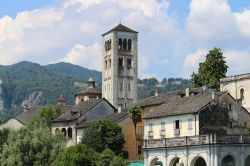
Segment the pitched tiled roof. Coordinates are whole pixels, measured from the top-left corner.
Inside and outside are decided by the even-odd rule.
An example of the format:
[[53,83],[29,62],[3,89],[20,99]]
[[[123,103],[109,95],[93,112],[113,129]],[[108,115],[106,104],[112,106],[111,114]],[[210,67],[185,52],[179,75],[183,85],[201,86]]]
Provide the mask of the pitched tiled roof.
[[59,102],[65,102],[65,99],[63,95],[62,95],[56,100]]
[[127,32],[138,33],[138,32],[131,29],[125,26],[120,23],[121,24],[119,24],[115,27],[102,35],[103,36],[113,31]]
[[[213,101],[212,96],[212,94],[207,91],[203,92],[201,92],[198,94],[193,96],[185,97],[177,98],[179,97],[169,97],[167,101],[165,101],[165,103],[155,108],[155,110],[144,116],[142,117],[145,119],[150,118],[154,118],[168,116],[175,115],[188,114],[197,113],[212,101]],[[217,93],[215,94],[219,96],[227,92],[217,92]]]
[[[108,116],[104,118],[101,119],[104,119],[109,120],[115,123],[118,123],[129,117],[128,113],[126,112],[128,111],[123,111],[120,113],[115,113]],[[84,128],[89,126],[91,122],[92,121],[87,121],[89,122],[83,122],[79,124],[76,128]]]
[[[38,117],[40,114],[43,108],[45,108],[48,106],[35,106],[26,111],[21,113],[15,117],[13,117],[21,123],[25,125],[27,125],[34,117]],[[71,109],[72,109],[72,105],[65,105],[61,106],[55,105],[51,105],[52,108],[57,108],[61,109],[61,110],[63,113]]]
[[92,99],[94,100],[84,101],[83,101],[73,107],[71,110],[66,112],[54,120],[52,121],[54,122],[69,121],[74,120],[79,118],[79,112],[81,116],[82,115],[89,111],[92,108],[102,101],[104,99]]
[[[185,90],[177,90],[179,91],[174,91],[166,93],[162,93],[157,96],[153,96],[142,99],[138,101],[133,105],[135,105],[139,107],[143,107],[152,106],[160,105],[164,103],[170,101],[168,100],[178,98],[178,95],[185,96]],[[193,88],[189,90],[190,94],[192,93],[196,94],[202,92],[202,88]]]

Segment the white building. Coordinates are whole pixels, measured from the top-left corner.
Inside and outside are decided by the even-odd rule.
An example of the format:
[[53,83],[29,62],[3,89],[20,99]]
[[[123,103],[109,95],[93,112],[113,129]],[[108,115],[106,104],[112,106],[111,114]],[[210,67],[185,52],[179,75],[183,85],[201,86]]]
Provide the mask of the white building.
[[103,67],[102,78],[102,93],[103,97],[109,101],[113,105],[117,108],[119,107],[126,108],[130,104],[134,104],[137,100],[137,89],[138,67],[137,62],[138,57],[137,46],[137,32],[121,24],[120,24],[115,27],[102,35],[102,41],[103,45],[102,54]]
[[170,93],[165,103],[157,107],[149,113],[143,116],[144,122],[144,162],[145,166],[163,165],[164,166],[250,166],[250,136],[246,136],[244,132],[244,127],[250,123],[250,115],[247,110],[242,107],[226,92],[215,92],[208,90],[201,91],[197,93],[189,93],[193,91],[187,89],[185,94],[176,92],[176,96]]
[[242,75],[237,75],[224,78],[220,80],[220,87],[221,91],[228,91],[232,97],[233,96],[236,100],[241,100],[243,106],[250,112],[250,74],[240,74]]

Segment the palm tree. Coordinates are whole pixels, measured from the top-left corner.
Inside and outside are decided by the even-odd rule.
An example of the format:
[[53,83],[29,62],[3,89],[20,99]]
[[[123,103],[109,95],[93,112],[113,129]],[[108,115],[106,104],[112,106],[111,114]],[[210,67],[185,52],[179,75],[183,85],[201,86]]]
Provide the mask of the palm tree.
[[135,134],[135,138],[136,152],[136,157],[137,155],[137,142],[136,131],[136,127],[137,123],[141,120],[141,113],[140,109],[136,106],[130,106],[128,109],[128,113],[133,123],[134,127],[135,131],[134,129]]

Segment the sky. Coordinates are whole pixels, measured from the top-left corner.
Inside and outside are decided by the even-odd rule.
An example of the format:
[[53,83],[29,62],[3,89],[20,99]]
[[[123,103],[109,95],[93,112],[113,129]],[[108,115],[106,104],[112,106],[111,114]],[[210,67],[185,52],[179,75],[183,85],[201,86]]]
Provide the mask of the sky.
[[198,70],[199,63],[205,60],[206,53],[215,47],[221,48],[224,54],[226,62],[229,67],[227,74],[228,76],[250,72],[250,0],[134,0],[21,0],[0,0],[0,65],[10,65],[24,60],[34,62],[43,65],[60,62],[68,62],[84,67],[101,71],[102,60],[101,51],[101,35],[114,27],[121,22],[121,23],[130,28],[139,32],[138,37],[139,78],[157,77],[159,79],[174,77],[179,77],[190,78],[190,75]]

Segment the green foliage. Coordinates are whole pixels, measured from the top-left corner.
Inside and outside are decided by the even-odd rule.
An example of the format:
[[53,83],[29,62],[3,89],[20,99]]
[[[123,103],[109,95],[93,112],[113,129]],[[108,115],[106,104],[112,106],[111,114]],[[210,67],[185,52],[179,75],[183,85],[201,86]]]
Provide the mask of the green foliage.
[[0,154],[2,152],[3,148],[3,147],[7,141],[8,139],[8,137],[10,133],[10,129],[6,128],[2,128],[4,129],[0,129]]
[[90,124],[90,127],[89,127],[84,131],[83,136],[81,143],[85,144],[90,148],[94,149],[97,152],[102,152],[105,148],[109,148],[110,149],[116,154],[121,154],[122,152],[123,144],[125,143],[121,127],[120,127],[116,124],[110,121],[106,120],[102,120],[98,121],[95,121]]
[[52,166],[94,166],[98,165],[95,163],[99,161],[99,155],[93,150],[89,148],[85,145],[84,144],[81,144],[65,149],[62,153],[52,164]]
[[100,156],[99,159],[99,161],[97,163],[98,166],[126,166],[127,164],[126,160],[125,160],[121,157],[120,156],[116,156],[113,151],[109,149],[105,149],[99,156]]
[[11,166],[15,165],[26,166],[33,166],[44,165],[42,166],[50,165],[51,161],[55,159],[55,154],[57,154],[63,150],[65,146],[61,140],[54,136],[52,136],[50,129],[46,125],[46,121],[42,121],[39,123],[35,123],[35,131],[28,128],[22,128],[16,131],[12,131],[9,136],[7,142],[7,146],[4,146],[0,160],[1,165]]
[[245,133],[249,135],[250,135],[250,126],[247,126],[245,129]]
[[227,69],[228,67],[226,64],[225,58],[223,55],[223,53],[220,48],[215,48],[211,50],[210,50],[208,54],[206,56],[206,60],[202,63],[199,64],[199,66],[198,73],[193,73],[192,76],[193,83],[195,87],[199,87],[205,85],[206,85],[215,89],[219,89],[220,85],[220,78],[222,78],[226,76]]
[[137,122],[141,120],[141,113],[140,109],[136,106],[130,106],[128,109],[128,113],[133,122],[133,123],[136,129],[136,124],[139,123]]
[[34,129],[35,123],[40,123],[41,121],[45,121],[46,125],[50,128],[51,128],[51,121],[60,116],[62,113],[60,109],[60,108],[56,107],[58,108],[53,107],[53,108],[49,106],[50,107],[46,107],[42,108],[42,110],[39,116],[32,119],[28,125],[28,126],[30,129]]
[[3,97],[6,113],[2,115],[5,119],[16,114],[16,110],[20,107],[23,100],[28,98],[29,95],[35,91],[42,91],[43,95],[39,104],[44,105],[55,104],[58,97],[63,94],[66,100],[67,104],[74,104],[74,96],[73,94],[81,90],[81,88],[74,86],[74,82],[79,81],[85,81],[91,77],[99,81],[101,80],[101,72],[86,69],[79,66],[74,65],[67,63],[61,63],[44,66],[41,66],[38,64],[27,62],[21,62],[16,64],[8,66],[0,66],[0,77],[3,82]]

